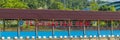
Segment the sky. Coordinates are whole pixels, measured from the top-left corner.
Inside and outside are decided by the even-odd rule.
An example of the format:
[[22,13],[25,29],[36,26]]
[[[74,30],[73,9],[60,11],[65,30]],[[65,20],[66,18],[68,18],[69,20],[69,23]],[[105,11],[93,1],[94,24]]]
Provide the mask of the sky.
[[100,0],[103,1],[107,1],[111,2],[120,1],[120,0]]

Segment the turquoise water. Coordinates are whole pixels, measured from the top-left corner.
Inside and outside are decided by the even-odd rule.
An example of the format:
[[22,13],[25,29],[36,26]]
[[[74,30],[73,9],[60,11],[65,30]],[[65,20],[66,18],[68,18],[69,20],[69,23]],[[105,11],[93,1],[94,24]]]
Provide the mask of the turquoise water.
[[[17,32],[10,32],[6,31],[4,32],[0,32],[2,38],[3,37],[13,37],[17,36]],[[79,36],[77,37],[82,36],[83,36],[83,31],[81,30],[73,30],[75,31],[70,31],[70,35],[73,36]],[[68,36],[68,31],[56,31],[55,30],[54,35],[58,37],[61,36]],[[26,37],[27,36],[35,36],[35,32],[31,31],[27,32],[22,31],[21,33],[20,31],[20,36]],[[47,36],[52,36],[52,32],[50,31],[39,31],[38,34],[38,36],[44,36],[49,37]],[[92,35],[96,35],[97,36],[98,35],[96,30],[86,30],[86,33],[84,33],[88,36]],[[109,30],[101,30],[100,33],[100,35],[111,35],[111,31]],[[114,30],[113,33],[113,35],[120,35],[120,30]]]

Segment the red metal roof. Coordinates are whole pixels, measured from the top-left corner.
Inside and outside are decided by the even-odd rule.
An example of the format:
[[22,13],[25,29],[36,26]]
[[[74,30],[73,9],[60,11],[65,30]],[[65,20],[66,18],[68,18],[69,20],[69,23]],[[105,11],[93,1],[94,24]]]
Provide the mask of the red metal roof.
[[19,19],[17,18],[24,19],[36,19],[43,20],[41,19],[50,20],[54,19],[57,20],[70,20],[68,19],[73,20],[99,20],[97,19],[102,20],[119,20],[120,18],[120,12],[112,12],[98,11],[73,11],[59,10],[39,10],[35,9],[37,10],[33,9],[0,9],[0,18],[5,19]]

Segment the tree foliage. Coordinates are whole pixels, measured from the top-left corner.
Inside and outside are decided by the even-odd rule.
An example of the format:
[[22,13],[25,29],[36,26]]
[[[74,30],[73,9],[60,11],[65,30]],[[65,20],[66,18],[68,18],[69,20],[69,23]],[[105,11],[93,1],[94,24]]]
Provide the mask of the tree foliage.
[[64,9],[64,5],[62,3],[58,2],[54,2],[51,6],[51,7],[48,8],[50,9]]
[[92,0],[90,3],[90,6],[89,7],[91,10],[98,11],[99,7],[98,3],[96,2],[94,1],[96,0]]
[[116,10],[114,6],[110,6],[110,11],[115,12]]
[[102,11],[110,11],[115,12],[116,10],[114,6],[110,6],[104,5],[102,6],[97,10]]
[[[25,0],[21,2],[25,2],[30,9],[35,9],[39,7],[39,3],[38,0]],[[42,4],[42,3],[41,2],[41,4]]]
[[89,9],[90,7],[91,10],[98,11],[114,11],[112,12],[116,11],[115,7],[114,6],[110,6],[104,5],[100,6],[95,0],[92,0],[90,3]]
[[86,0],[0,0],[0,8],[15,8],[28,9],[54,9],[67,10],[82,10],[88,8],[91,10],[98,11],[116,11],[114,6],[106,6],[108,5],[103,6],[99,6],[99,4],[100,3],[104,3],[103,2],[99,2],[98,4],[98,2],[97,2],[94,0],[90,1]]
[[27,3],[22,2],[19,0],[4,0],[0,1],[1,2],[3,3],[0,4],[1,6],[1,8],[19,8],[23,9],[30,8],[25,4]]

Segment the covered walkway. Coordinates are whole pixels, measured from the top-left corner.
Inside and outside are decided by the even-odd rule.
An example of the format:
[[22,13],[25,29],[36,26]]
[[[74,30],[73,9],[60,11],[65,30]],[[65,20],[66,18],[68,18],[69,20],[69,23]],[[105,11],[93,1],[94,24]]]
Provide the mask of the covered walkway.
[[[18,36],[18,37],[22,36],[26,37],[27,36],[36,36],[34,37],[43,36],[56,36],[58,37],[63,36],[67,36],[69,38],[71,36],[76,36],[74,35],[78,36],[82,35],[83,36],[88,35],[86,36],[95,35],[98,37],[101,35],[116,35],[114,36],[120,35],[120,12],[112,12],[96,11],[73,11],[57,10],[36,10],[32,9],[34,10],[26,9],[0,9],[0,17],[1,21],[0,19],[1,37],[3,36],[6,37],[9,35],[11,37],[13,37]],[[28,32],[32,33],[29,35],[29,34],[25,36],[25,33],[30,33]],[[8,34],[7,36],[4,34]],[[12,35],[13,33],[14,35],[14,36]],[[48,34],[46,33],[49,32]]]

